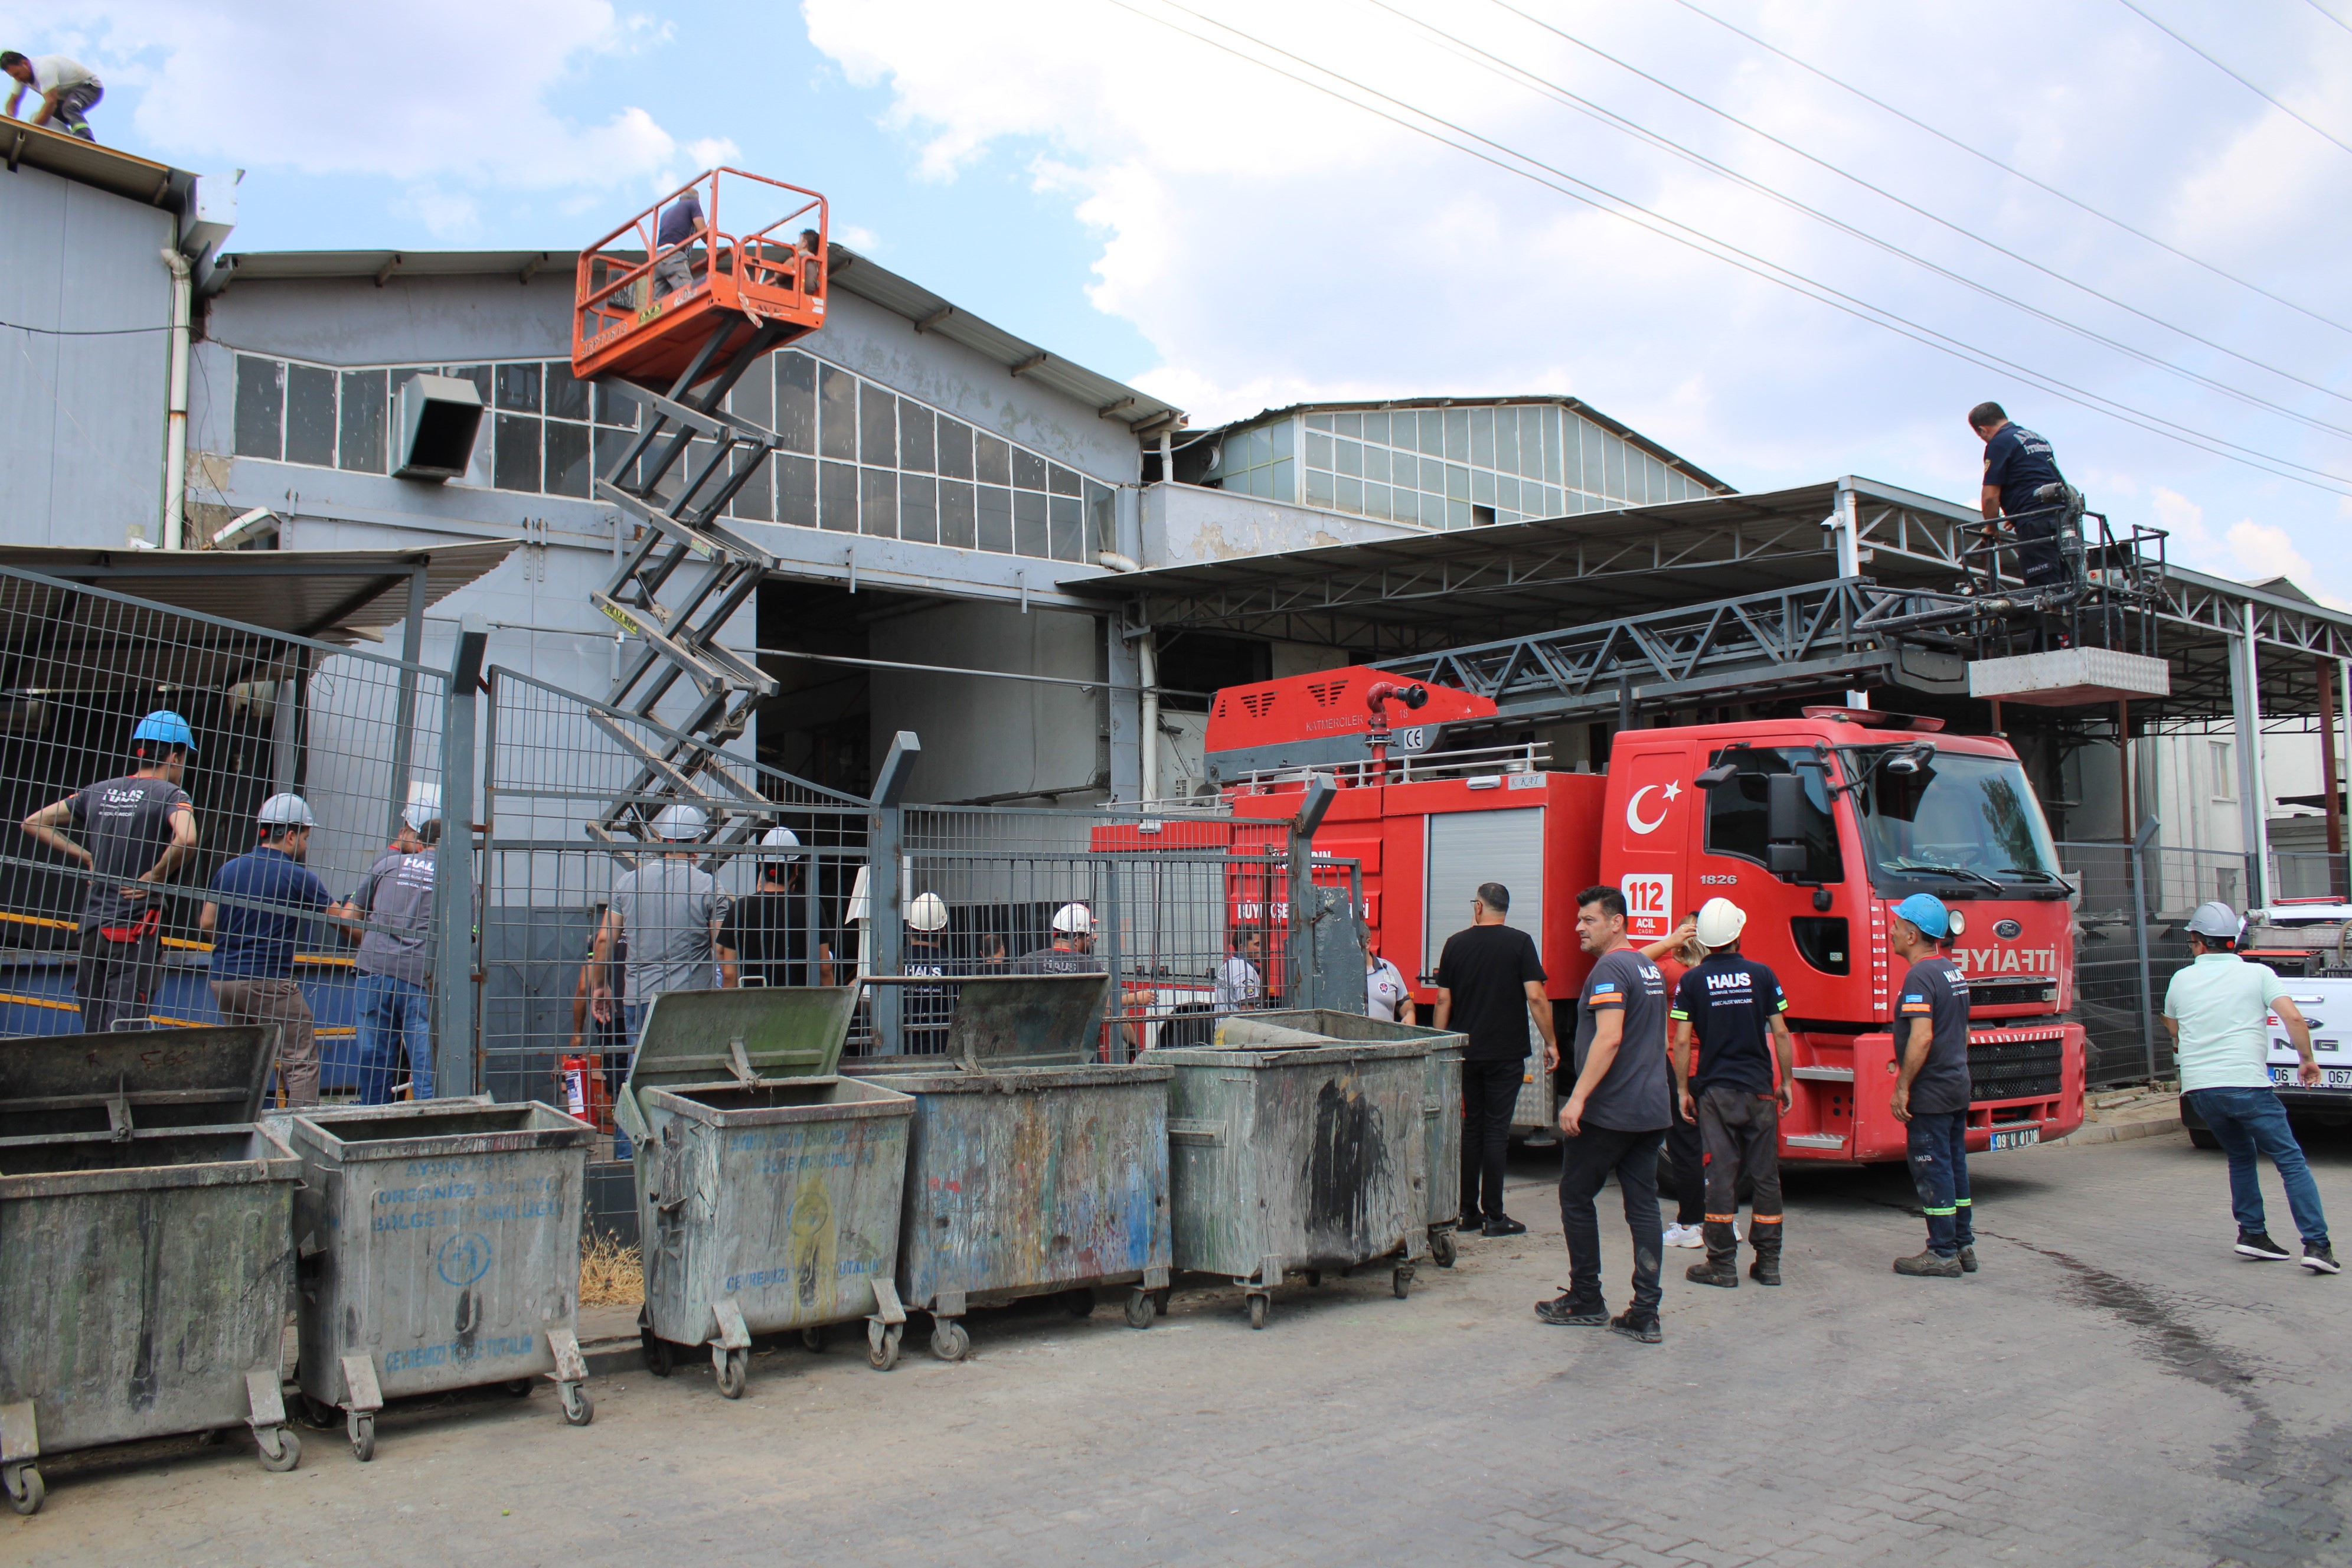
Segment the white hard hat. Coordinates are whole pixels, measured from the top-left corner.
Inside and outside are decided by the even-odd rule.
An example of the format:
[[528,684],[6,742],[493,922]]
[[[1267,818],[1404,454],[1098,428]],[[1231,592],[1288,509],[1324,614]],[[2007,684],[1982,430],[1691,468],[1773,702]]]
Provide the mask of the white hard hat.
[[1747,918],[1745,911],[1727,898],[1716,897],[1708,900],[1701,908],[1696,918],[1696,936],[1699,942],[1711,949],[1723,947],[1738,939],[1743,931]]
[[2187,930],[2194,934],[2220,940],[2234,941],[2242,933],[2244,922],[2228,903],[2219,900],[2209,900],[2200,905],[2187,922]]
[[257,822],[265,826],[316,827],[316,817],[306,801],[299,794],[282,793],[269,797],[263,803],[257,815]]
[[680,803],[667,806],[654,818],[653,828],[656,835],[665,840],[682,841],[697,838],[708,825],[708,816],[700,807]]
[[909,904],[907,916],[908,924],[917,931],[930,932],[944,929],[949,924],[949,911],[944,900],[935,892],[927,891],[917,896]]
[[794,832],[787,826],[779,826],[766,831],[759,841],[762,849],[770,852],[762,858],[789,864],[798,862],[803,857],[793,853],[776,854],[776,850],[799,847],[800,841]]
[[403,813],[403,818],[412,829],[421,830],[426,823],[439,819],[441,816],[441,792],[438,784],[412,783],[409,788],[407,803]]
[[1090,910],[1083,904],[1072,903],[1062,907],[1052,919],[1052,929],[1056,932],[1067,934],[1091,934],[1094,928],[1094,920]]

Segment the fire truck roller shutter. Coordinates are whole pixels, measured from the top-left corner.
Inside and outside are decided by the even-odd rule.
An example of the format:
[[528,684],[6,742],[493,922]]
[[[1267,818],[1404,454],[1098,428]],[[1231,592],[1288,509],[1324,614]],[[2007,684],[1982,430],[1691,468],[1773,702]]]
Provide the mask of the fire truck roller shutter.
[[[1423,968],[1433,973],[1446,937],[1471,924],[1471,907],[1481,883],[1500,882],[1510,891],[1509,924],[1527,932],[1541,950],[1544,927],[1544,811],[1539,806],[1439,813],[1426,818]],[[1540,1043],[1530,1020],[1528,1079],[1513,1116],[1514,1128],[1549,1129],[1552,1119],[1550,1084],[1541,1070]]]

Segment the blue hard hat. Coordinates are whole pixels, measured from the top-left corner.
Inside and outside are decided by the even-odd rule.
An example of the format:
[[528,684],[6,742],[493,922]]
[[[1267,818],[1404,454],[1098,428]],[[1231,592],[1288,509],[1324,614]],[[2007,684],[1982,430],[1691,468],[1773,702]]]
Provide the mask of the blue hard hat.
[[1950,933],[1950,913],[1942,900],[1931,894],[1916,893],[1904,899],[1893,910],[1895,917],[1909,921],[1924,934],[1939,941]]
[[191,756],[196,754],[192,728],[184,718],[171,710],[161,710],[149,713],[133,731],[132,741],[150,741],[184,748]]

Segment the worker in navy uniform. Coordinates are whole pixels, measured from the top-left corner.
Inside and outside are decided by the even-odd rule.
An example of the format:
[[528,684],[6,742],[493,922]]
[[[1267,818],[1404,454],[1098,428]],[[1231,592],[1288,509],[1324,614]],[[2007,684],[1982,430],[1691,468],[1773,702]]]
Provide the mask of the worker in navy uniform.
[[[186,763],[196,754],[189,724],[174,711],[158,710],[146,715],[132,731],[131,773],[92,784],[22,819],[22,831],[71,859],[78,860],[92,872],[80,919],[80,958],[76,982],[82,1033],[145,1028],[159,970],[162,910],[158,891],[195,847],[197,833],[192,802],[181,787]],[[58,831],[70,826],[87,844]]]
[[[901,952],[900,973],[936,979],[964,972],[952,957],[946,939],[950,917],[946,903],[938,893],[928,891],[917,895],[908,904]],[[940,1054],[946,1049],[947,1032],[957,1003],[960,989],[952,984],[909,984],[901,988],[902,1049],[908,1054]]]
[[1892,956],[1911,965],[1897,992],[1895,1045],[1899,1070],[1891,1102],[1892,1114],[1906,1127],[1907,1158],[1928,1231],[1926,1250],[1895,1261],[1895,1272],[1914,1277],[1955,1278],[1976,1271],[1971,1195],[1966,1157],[1967,1118],[1971,1091],[1968,1029],[1969,989],[1966,975],[1945,951],[1953,931],[1952,917],[1940,899],[1924,893],[1909,896],[1895,908],[1887,941]]
[[2015,553],[2019,572],[2030,586],[2054,585],[2065,580],[2066,568],[2054,540],[2067,500],[2041,500],[2036,493],[2046,486],[2065,486],[2049,440],[2011,422],[2000,404],[1985,401],[1969,413],[1969,426],[1985,444],[1980,498],[1981,514],[1989,523],[2006,522],[2018,542]]
[[[1778,1159],[1780,1113],[1790,1108],[1793,1046],[1784,1017],[1787,1001],[1774,972],[1739,952],[1747,914],[1729,899],[1711,898],[1697,914],[1696,936],[1708,956],[1685,973],[1673,994],[1673,1066],[1683,1113],[1697,1124],[1704,1150],[1706,1205],[1703,1237],[1709,1257],[1685,1272],[1692,1282],[1727,1288],[1738,1287],[1736,1213],[1738,1183],[1744,1175],[1751,1184],[1749,1239],[1756,1254],[1748,1274],[1760,1285],[1780,1285],[1783,1213]],[[1694,1043],[1700,1048],[1696,1070],[1690,1061]]]

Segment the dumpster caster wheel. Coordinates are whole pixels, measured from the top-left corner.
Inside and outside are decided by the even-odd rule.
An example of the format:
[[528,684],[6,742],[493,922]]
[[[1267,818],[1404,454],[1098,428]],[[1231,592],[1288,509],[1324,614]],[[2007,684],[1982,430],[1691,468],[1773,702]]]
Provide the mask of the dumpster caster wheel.
[[1310,1288],[1319,1288],[1323,1281],[1322,1272],[1318,1269],[1307,1269],[1305,1273],[1306,1281]]
[[1253,1293],[1247,1298],[1248,1315],[1252,1330],[1261,1330],[1265,1327],[1269,1310],[1270,1300],[1265,1294]]
[[1139,1289],[1129,1291],[1125,1307],[1125,1319],[1129,1327],[1139,1330],[1150,1328],[1157,1316],[1153,1292]]
[[1074,1318],[1083,1319],[1092,1316],[1097,1305],[1092,1289],[1082,1287],[1065,1292],[1062,1300],[1066,1311]]
[[279,1474],[293,1471],[299,1463],[300,1445],[295,1433],[282,1426],[271,1426],[256,1429],[260,1462],[266,1470]]
[[374,1418],[372,1413],[352,1412],[346,1418],[346,1433],[356,1460],[365,1464],[373,1459],[375,1447],[375,1432]]
[[821,1326],[803,1329],[801,1337],[804,1349],[814,1353],[824,1353],[827,1348],[829,1338],[827,1328]]
[[726,1399],[740,1399],[743,1394],[748,1380],[748,1349],[736,1348],[720,1351],[714,1357],[719,1391]]
[[1458,1258],[1458,1246],[1453,1230],[1443,1230],[1433,1233],[1430,1238],[1433,1260],[1440,1268],[1452,1268]]
[[931,1342],[932,1353],[940,1361],[951,1363],[962,1360],[970,1352],[971,1343],[968,1332],[958,1320],[947,1318],[936,1319]]
[[511,1396],[517,1398],[528,1398],[533,1391],[535,1384],[535,1380],[529,1378],[520,1378],[507,1381],[504,1385],[505,1391]]
[[876,1321],[869,1321],[868,1329],[869,1347],[869,1362],[877,1370],[887,1372],[897,1363],[903,1334],[903,1324],[884,1325]]
[[5,1483],[5,1489],[11,1508],[18,1514],[29,1516],[39,1510],[45,1499],[45,1484],[36,1465],[26,1463],[0,1471],[0,1483]]
[[562,1399],[563,1420],[570,1426],[583,1426],[593,1422],[594,1415],[593,1403],[584,1387],[577,1383],[559,1384]]
[[1399,1300],[1407,1299],[1414,1276],[1414,1269],[1410,1264],[1398,1267],[1393,1272],[1391,1281],[1393,1294]]

